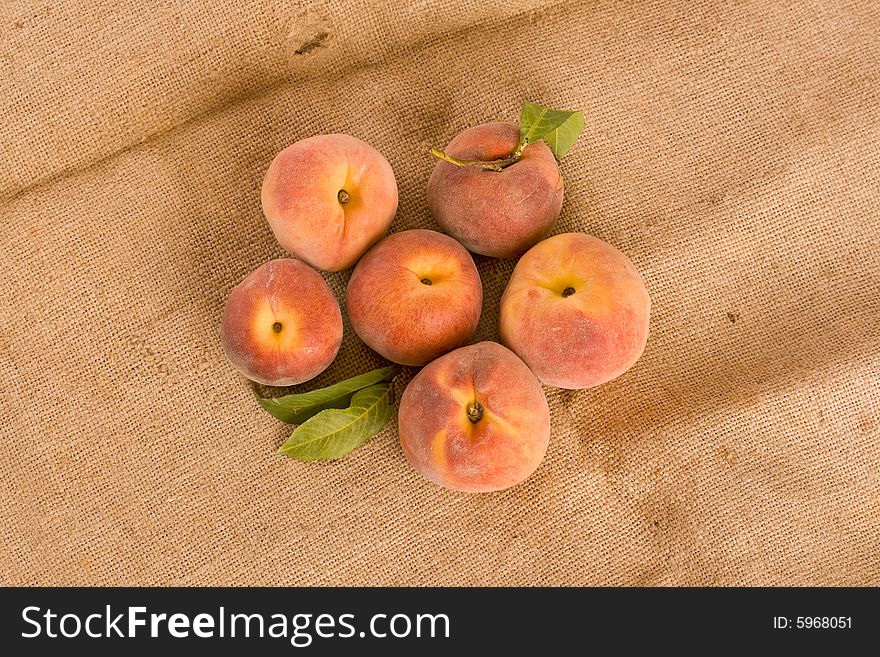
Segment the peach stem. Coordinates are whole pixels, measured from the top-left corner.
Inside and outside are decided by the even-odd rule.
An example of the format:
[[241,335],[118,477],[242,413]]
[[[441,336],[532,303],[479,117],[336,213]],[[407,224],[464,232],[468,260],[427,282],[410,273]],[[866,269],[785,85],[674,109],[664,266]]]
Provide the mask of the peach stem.
[[437,148],[431,147],[430,153],[440,159],[459,167],[473,166],[488,170],[499,172],[518,161],[521,154],[521,150],[518,145],[517,149],[511,157],[507,158],[488,161],[478,160],[462,160],[449,155]]

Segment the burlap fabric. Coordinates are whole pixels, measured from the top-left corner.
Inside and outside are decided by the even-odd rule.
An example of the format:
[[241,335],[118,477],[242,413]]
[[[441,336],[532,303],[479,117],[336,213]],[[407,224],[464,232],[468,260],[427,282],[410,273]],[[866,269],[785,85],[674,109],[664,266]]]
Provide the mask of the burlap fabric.
[[[873,2],[455,2],[120,2],[57,3],[45,1],[5,3],[0,10],[0,202],[3,274],[0,278],[0,376],[2,404],[0,463],[0,581],[4,584],[339,584],[880,585],[880,326],[880,4]],[[288,430],[257,406],[244,380],[225,362],[217,337],[224,300],[232,286],[262,262],[282,255],[261,214],[258,187],[275,152],[299,138],[337,130],[363,138],[387,155],[402,192],[394,230],[435,226],[425,204],[425,186],[434,163],[420,148],[425,141],[442,145],[463,128],[493,119],[515,120],[524,99],[586,111],[586,131],[563,164],[567,195],[557,231],[587,231],[627,252],[645,277],[653,302],[651,334],[643,359],[622,378],[591,391],[548,390],[553,435],[546,461],[527,483],[505,492],[478,496],[448,492],[419,477],[404,460],[393,421],[377,438],[341,462],[305,465],[274,454]],[[487,294],[476,340],[497,339],[498,301],[514,262],[476,258]],[[339,359],[312,384],[325,384],[381,364],[347,327]],[[341,299],[348,272],[326,276]],[[415,371],[408,368],[397,384],[398,394]]]

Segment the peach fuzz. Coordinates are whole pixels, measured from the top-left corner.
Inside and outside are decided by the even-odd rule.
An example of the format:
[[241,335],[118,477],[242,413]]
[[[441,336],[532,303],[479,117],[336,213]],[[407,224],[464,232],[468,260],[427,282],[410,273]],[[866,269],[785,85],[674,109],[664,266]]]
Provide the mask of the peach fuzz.
[[598,239],[582,233],[567,233],[548,238],[530,249],[516,265],[501,300],[500,313],[500,331],[503,342],[521,357],[543,383],[566,389],[588,388],[610,381],[630,368],[641,356],[648,337],[650,300],[642,278],[630,260],[614,247]]
[[[549,147],[541,140],[527,146],[518,161],[499,172],[472,166],[459,167],[443,160],[437,163],[429,179],[427,190],[428,205],[434,217],[443,230],[455,238],[471,251],[480,254],[500,258],[516,257],[540,240],[553,228],[559,215],[563,200],[564,188],[558,165]],[[515,124],[495,122],[476,126],[460,133],[446,146],[445,153],[459,159],[488,161],[510,157],[518,144],[519,129]]]
[[435,231],[416,229],[393,234],[380,242],[364,255],[353,271],[346,290],[346,303],[349,317],[356,333],[367,345],[389,360],[406,365],[423,365],[439,355],[467,342],[477,328],[482,308],[482,287],[479,274],[469,253],[452,238]]
[[487,492],[505,489],[522,482],[537,469],[547,450],[550,432],[549,408],[541,386],[527,366],[511,351],[496,342],[483,342],[455,350],[431,362],[414,377],[403,393],[399,409],[399,431],[402,448],[411,465],[429,480],[450,489],[468,492]]
[[377,150],[359,139],[342,134],[312,136],[297,142],[281,151],[270,164],[264,179],[261,194],[262,208],[274,235],[284,249],[316,268],[328,271],[339,271],[351,267],[366,250],[386,233],[395,215],[398,202],[398,189],[391,166]]
[[340,307],[330,288],[319,273],[304,263],[294,259],[276,259],[264,264],[246,277],[231,291],[224,311],[221,328],[221,342],[227,357],[234,367],[251,380],[271,386],[288,386],[308,381],[327,368],[334,359],[341,345],[343,329]]

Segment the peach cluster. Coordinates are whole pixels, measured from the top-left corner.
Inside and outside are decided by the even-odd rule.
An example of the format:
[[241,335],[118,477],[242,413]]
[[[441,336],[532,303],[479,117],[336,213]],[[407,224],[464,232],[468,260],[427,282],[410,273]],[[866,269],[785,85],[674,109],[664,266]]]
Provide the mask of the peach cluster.
[[[423,368],[415,374],[401,397],[398,416],[401,448],[414,469],[438,485],[459,491],[482,492],[502,490],[522,482],[538,468],[550,439],[550,415],[542,384],[570,389],[593,388],[622,374],[639,360],[647,341],[651,299],[633,262],[611,245],[581,232],[550,236],[562,207],[564,185],[557,161],[544,141],[529,143],[516,158],[519,133],[515,124],[491,123],[462,131],[445,150],[459,162],[439,161],[428,181],[427,201],[434,218],[446,234],[430,230],[407,230],[385,237],[397,210],[397,185],[389,162],[367,143],[343,134],[307,138],[281,151],[268,168],[262,190],[263,211],[277,240],[294,258],[271,260],[244,279],[229,295],[220,336],[229,361],[251,380],[278,386],[305,382],[331,364],[342,341],[342,315],[331,289],[314,267],[333,272],[354,267],[345,290],[346,309],[355,333],[370,347],[391,362]],[[468,346],[479,322],[484,302],[480,274],[469,252],[500,258],[520,257],[500,301],[499,332],[503,345],[486,341]],[[501,171],[462,164],[469,162],[500,161],[510,159]]]

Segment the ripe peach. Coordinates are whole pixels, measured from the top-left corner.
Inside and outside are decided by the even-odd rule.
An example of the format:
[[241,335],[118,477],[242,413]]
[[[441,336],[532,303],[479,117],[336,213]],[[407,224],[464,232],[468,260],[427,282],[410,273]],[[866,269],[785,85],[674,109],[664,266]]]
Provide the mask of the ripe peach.
[[471,492],[484,492],[502,490],[522,482],[536,470],[547,450],[550,431],[549,409],[541,386],[527,366],[510,350],[494,342],[482,342],[475,345],[460,348],[433,361],[419,372],[404,390],[399,406],[399,431],[402,448],[412,466],[429,480],[450,489]]
[[347,310],[354,330],[367,345],[389,360],[406,365],[423,365],[439,355],[467,342],[477,327],[482,307],[482,286],[478,272],[469,253],[456,240],[435,231],[416,229],[393,234],[377,244],[357,264],[347,286],[346,295]]
[[[471,166],[459,167],[444,161],[437,162],[428,182],[427,197],[429,208],[440,226],[472,252],[499,258],[517,257],[545,236],[555,225],[562,205],[564,188],[559,168],[549,147],[541,140],[526,147],[519,161],[498,172]],[[444,151],[457,159],[485,161],[509,157],[516,148],[519,137],[518,126],[508,123],[489,123],[465,130],[454,138]]]
[[251,380],[274,386],[294,385],[312,379],[329,366],[340,348],[343,330],[340,308],[330,288],[319,273],[304,263],[294,259],[276,259],[264,264],[242,280],[231,292],[224,311],[221,330],[221,341],[227,357],[234,367]]
[[641,356],[647,340],[650,310],[650,300],[642,278],[632,263],[624,254],[605,242],[582,233],[567,233],[548,238],[531,248],[517,263],[502,297],[500,309],[500,331],[503,341],[526,362],[541,382],[562,388],[577,389],[597,386],[618,376],[631,367]]
[[276,238],[284,249],[316,268],[328,271],[338,271],[351,267],[366,250],[386,233],[396,212],[398,201],[398,189],[391,166],[377,150],[359,139],[342,134],[312,136],[297,142],[281,151],[270,164],[262,185],[261,198],[263,211]]

